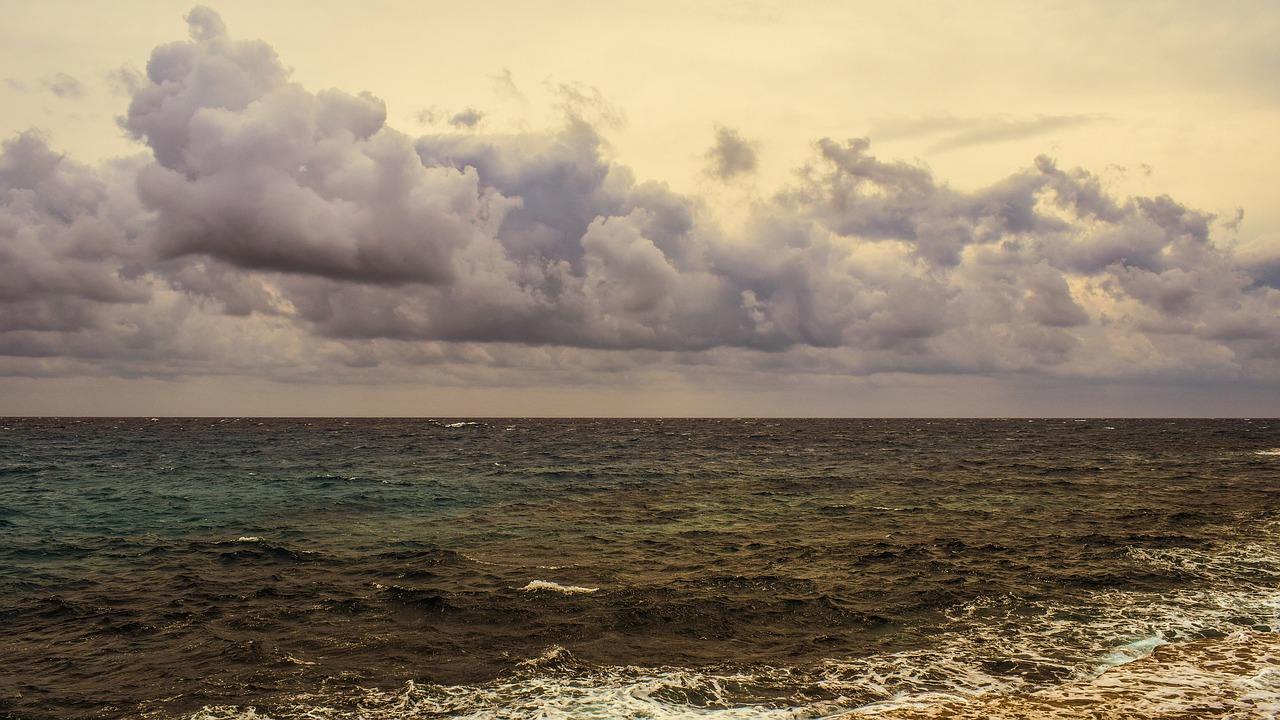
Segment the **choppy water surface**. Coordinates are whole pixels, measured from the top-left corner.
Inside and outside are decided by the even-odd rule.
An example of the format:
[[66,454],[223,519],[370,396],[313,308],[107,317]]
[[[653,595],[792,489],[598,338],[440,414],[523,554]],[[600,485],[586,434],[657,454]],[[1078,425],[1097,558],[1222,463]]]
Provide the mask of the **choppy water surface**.
[[518,718],[993,717],[1162,716],[1272,717],[1280,707],[1280,421],[489,420],[3,419],[0,432],[0,715],[21,718]]

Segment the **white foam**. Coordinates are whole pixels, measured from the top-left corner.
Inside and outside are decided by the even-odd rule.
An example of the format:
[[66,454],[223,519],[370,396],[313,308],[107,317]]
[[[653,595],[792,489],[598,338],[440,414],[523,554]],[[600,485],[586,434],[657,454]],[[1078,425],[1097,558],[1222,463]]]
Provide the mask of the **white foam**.
[[1151,635],[1121,646],[1106,655],[1098,665],[1094,673],[1099,675],[1107,670],[1148,656],[1159,646],[1169,644],[1161,635]]
[[[1021,717],[1015,713],[984,715],[993,697],[1021,696],[1106,678],[1105,685],[1130,676],[1118,669],[1145,660],[1166,644],[1181,647],[1194,638],[1230,636],[1242,632],[1242,627],[1260,631],[1280,629],[1280,549],[1257,543],[1244,543],[1211,551],[1192,549],[1133,549],[1130,556],[1168,570],[1198,575],[1203,589],[1187,589],[1163,594],[1113,590],[1091,593],[1078,605],[1067,606],[1007,596],[983,598],[952,610],[950,627],[941,628],[932,647],[886,655],[828,661],[826,687],[869,701],[850,712],[856,714],[921,717]],[[1196,703],[1195,688],[1211,683],[1188,670],[1187,686],[1179,691],[1185,702]],[[1280,683],[1280,669],[1275,676],[1256,669],[1248,676],[1254,684]],[[1214,695],[1234,692],[1220,689],[1225,673],[1213,674]],[[1038,680],[1019,678],[1019,668],[1037,668]],[[1274,645],[1280,636],[1265,631],[1267,642]],[[1239,650],[1243,657],[1251,651],[1247,644]],[[1067,685],[1052,684],[1055,676]],[[997,672],[986,668],[1013,668]]]
[[580,586],[566,586],[553,582],[538,580],[534,580],[519,589],[525,591],[552,591],[567,594],[588,594],[598,592],[599,588],[586,587]]
[[236,542],[253,543],[257,543],[262,542],[262,538],[258,536],[242,536],[237,538]]
[[[537,718],[543,720],[612,720],[619,717],[652,720],[799,720],[834,716],[845,709],[837,704],[816,703],[807,707],[775,708],[758,705],[724,705],[717,694],[744,677],[716,676],[678,671],[659,675],[623,670],[585,678],[533,677],[479,687],[420,684],[410,681],[398,690],[367,690],[338,704],[333,698],[300,696],[281,705],[286,717],[305,717],[314,720],[406,720],[412,718],[449,718],[453,720],[492,720],[496,718]],[[268,716],[257,714],[254,710],[212,706],[190,716],[185,720],[268,720]],[[693,704],[663,698],[692,688],[708,702]],[[340,710],[336,705],[355,707]]]
[[[1070,605],[1012,595],[986,597],[952,608],[931,634],[931,644],[913,650],[829,660],[811,674],[786,667],[762,668],[736,675],[680,669],[585,667],[558,646],[519,664],[519,672],[482,686],[407,685],[399,690],[363,690],[355,697],[297,697],[296,711],[283,714],[320,720],[384,720],[434,717],[474,720],[494,718],[644,718],[648,719],[721,718],[726,720],[824,718],[1077,718],[1099,707],[1095,717],[1147,718],[1179,713],[1187,717],[1198,708],[1214,706],[1238,712],[1230,717],[1276,717],[1280,710],[1280,634],[1265,629],[1280,629],[1280,548],[1264,542],[1243,542],[1210,550],[1192,548],[1132,549],[1130,559],[1198,579],[1191,588],[1165,593],[1107,590],[1086,594]],[[595,594],[600,589],[532,580],[518,591]],[[264,716],[209,709],[187,720],[266,720]],[[772,697],[771,706],[749,704],[761,697]],[[773,688],[756,694],[750,688]]]
[[[1134,653],[1156,650],[1098,675],[1048,686],[997,679],[945,658],[931,664],[925,653],[903,658],[883,656],[865,668],[867,676],[824,682],[794,675],[788,668],[761,669],[755,673],[718,674],[676,669],[598,668],[589,672],[574,666],[568,652],[555,645],[538,657],[520,663],[521,671],[508,679],[480,686],[447,686],[409,682],[397,690],[364,689],[347,696],[300,695],[279,704],[280,716],[328,720],[366,720],[536,718],[550,720],[632,718],[653,720],[783,720],[926,718],[1005,720],[1028,718],[1069,720],[1081,717],[1150,718],[1192,716],[1197,709],[1218,708],[1234,714],[1209,713],[1215,717],[1252,718],[1275,717],[1280,710],[1280,636],[1242,631],[1228,637],[1165,647],[1155,638],[1142,638],[1126,646]],[[795,684],[799,698],[822,689],[834,700],[806,701],[783,707],[734,702],[734,690],[754,686],[779,686]],[[270,720],[249,708],[208,707],[185,720]],[[933,684],[948,671],[957,672],[948,688],[890,693],[894,674]],[[866,695],[879,684],[880,700]],[[909,660],[895,669],[895,659]]]
[[469,561],[482,565],[493,566],[497,566],[498,563],[482,560],[476,557],[463,553],[459,553],[462,557]]
[[553,645],[546,650],[543,654],[536,658],[525,660],[518,663],[519,666],[531,667],[568,658],[570,653],[562,646],[558,645]]
[[850,711],[845,717],[867,716],[919,720],[927,718],[1002,720],[1033,718],[1040,720],[1072,720],[1083,717],[1131,719],[1177,717],[1274,718],[1280,709],[1280,684],[1274,684],[1280,674],[1280,638],[1274,634],[1256,636],[1244,631],[1225,638],[1164,646],[1145,658],[1113,668],[1096,677],[1028,692],[970,697],[941,694],[879,704]]
[[1280,456],[1280,448],[1274,448],[1267,450],[1260,450],[1255,452],[1256,455],[1265,456]]
[[240,708],[232,706],[208,706],[187,717],[185,720],[274,720],[268,715],[258,714],[254,707]]

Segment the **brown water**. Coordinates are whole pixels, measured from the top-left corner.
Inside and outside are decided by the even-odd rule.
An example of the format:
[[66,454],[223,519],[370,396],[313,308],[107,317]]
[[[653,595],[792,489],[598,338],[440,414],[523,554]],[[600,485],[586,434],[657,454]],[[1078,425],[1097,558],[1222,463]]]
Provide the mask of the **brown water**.
[[385,420],[9,420],[0,437],[0,714],[20,718],[812,717],[878,713],[888,717],[1047,717],[1268,716],[1275,696],[1275,631],[1280,628],[1280,548],[1276,536],[1280,424],[1271,421]]

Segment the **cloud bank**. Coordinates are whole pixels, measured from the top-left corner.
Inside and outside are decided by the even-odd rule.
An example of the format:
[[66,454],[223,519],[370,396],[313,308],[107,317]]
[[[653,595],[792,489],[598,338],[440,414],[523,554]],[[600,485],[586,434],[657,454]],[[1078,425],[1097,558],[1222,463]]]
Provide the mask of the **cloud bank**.
[[[1234,249],[1231,224],[1168,197],[1116,197],[1096,175],[1040,157],[995,185],[973,192],[954,190],[920,166],[878,159],[867,139],[819,139],[787,188],[743,206],[735,223],[719,222],[702,198],[677,193],[614,162],[583,92],[565,103],[563,125],[540,132],[486,134],[479,111],[469,110],[448,120],[456,131],[413,138],[387,125],[385,104],[373,95],[302,88],[266,42],[235,40],[214,11],[199,6],[189,14],[190,39],[155,49],[119,123],[147,152],[91,169],[60,155],[34,130],[10,138],[0,153],[0,374],[23,376],[105,375],[159,377],[246,373],[285,379],[353,377],[370,369],[449,364],[535,371],[553,368],[615,372],[657,363],[855,375],[880,373],[971,374],[1026,373],[1088,378],[1196,378],[1280,381],[1280,250]],[[719,127],[706,157],[709,176],[729,181],[755,172],[757,148],[730,127]],[[1046,117],[1031,126],[972,127],[946,141],[960,147],[1080,121]]]

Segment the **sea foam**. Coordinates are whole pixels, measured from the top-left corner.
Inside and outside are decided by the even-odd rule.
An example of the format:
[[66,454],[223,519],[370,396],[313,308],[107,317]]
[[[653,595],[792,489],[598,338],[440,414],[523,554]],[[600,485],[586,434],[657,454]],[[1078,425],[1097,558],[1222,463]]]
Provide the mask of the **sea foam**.
[[[398,720],[447,717],[456,720],[487,720],[491,718],[600,719],[625,717],[658,720],[714,719],[719,720],[857,720],[862,717],[883,720],[1073,720],[1084,717],[1140,719],[1176,717],[1274,718],[1280,710],[1280,635],[1241,631],[1228,637],[1157,646],[1149,655],[1111,668],[1097,676],[1045,687],[1007,685],[984,692],[939,690],[860,704],[848,697],[813,701],[783,707],[734,703],[732,689],[780,680],[764,674],[718,674],[676,669],[603,668],[586,675],[536,672],[545,660],[570,660],[558,646],[526,665],[535,672],[480,686],[450,686],[410,682],[398,689],[364,689],[349,697],[300,696],[275,708],[269,717],[244,707],[206,707],[185,720],[302,720]],[[680,702],[683,697],[698,697],[698,702]]]
[[550,591],[568,594],[588,594],[597,592],[599,588],[586,587],[580,586],[566,586],[553,582],[541,580],[534,580],[519,589],[525,591]]
[[968,698],[936,697],[930,701],[886,702],[851,711],[841,716],[850,720],[863,715],[886,720],[922,720],[929,718],[1004,720],[1031,718],[1045,720],[1089,717],[1130,719],[1184,717],[1275,718],[1280,711],[1280,682],[1280,634],[1242,631],[1225,638],[1161,645],[1145,657],[1111,668],[1096,677],[1026,693],[994,694]]

